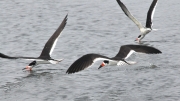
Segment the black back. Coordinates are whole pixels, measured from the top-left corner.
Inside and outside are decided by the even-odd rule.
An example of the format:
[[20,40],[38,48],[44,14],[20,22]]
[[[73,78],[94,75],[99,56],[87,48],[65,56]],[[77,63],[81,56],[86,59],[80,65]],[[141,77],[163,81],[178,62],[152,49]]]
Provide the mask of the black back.
[[147,14],[146,24],[146,28],[151,28],[152,26],[152,19],[151,18],[153,10],[155,10],[155,8],[153,7],[155,7],[158,0],[153,0],[152,4],[151,5]]
[[53,45],[55,41],[58,37],[64,28],[66,24],[67,18],[68,15],[66,15],[64,19],[58,28],[50,38],[45,45],[40,56],[38,57],[40,58],[44,58],[49,59],[50,58],[50,54],[49,54]]

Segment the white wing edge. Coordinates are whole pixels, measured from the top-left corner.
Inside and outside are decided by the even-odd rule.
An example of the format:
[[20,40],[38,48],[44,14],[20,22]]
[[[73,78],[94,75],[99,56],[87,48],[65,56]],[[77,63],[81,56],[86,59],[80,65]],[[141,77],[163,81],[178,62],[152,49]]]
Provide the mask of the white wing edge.
[[45,61],[42,59],[25,59],[23,60],[27,60],[30,61],[28,60],[33,61]]
[[127,55],[125,58],[126,59],[130,57],[133,53],[135,53],[134,49],[133,51],[132,49]]
[[92,61],[94,62],[102,60],[109,60],[111,59],[103,58],[97,58]]
[[153,19],[154,14],[157,4],[158,1],[157,1],[153,9],[151,17],[151,22]]
[[54,42],[49,54],[50,55],[51,55],[55,47],[59,37],[59,35]]

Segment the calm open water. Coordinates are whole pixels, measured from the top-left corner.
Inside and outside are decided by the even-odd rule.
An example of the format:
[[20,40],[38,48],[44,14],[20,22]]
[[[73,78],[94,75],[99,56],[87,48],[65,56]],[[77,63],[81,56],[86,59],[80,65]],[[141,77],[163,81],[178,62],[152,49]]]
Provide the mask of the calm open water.
[[[119,66],[111,66],[103,68],[100,70],[97,69],[101,62],[95,63],[92,67],[78,73],[69,75],[65,73],[71,64],[77,59],[83,55],[89,53],[97,53],[111,57],[117,54],[121,45],[130,44],[138,44],[133,41],[140,34],[139,30],[133,22],[126,17],[117,3],[116,0],[27,0],[0,0],[0,52],[14,56],[39,56],[44,45],[49,38],[57,28],[67,13],[68,13],[68,19],[67,24],[58,41],[52,57],[56,59],[64,58],[64,61],[56,65],[40,65],[33,69],[34,71],[30,73],[21,70],[32,61],[0,59],[0,100],[3,101],[83,101],[180,101],[180,35],[179,31],[180,13],[180,0],[159,0],[155,13],[153,23],[153,28],[160,30],[156,31],[153,31],[146,36],[143,40],[144,44],[155,47],[161,50],[164,54],[155,55],[135,54],[131,59],[139,62],[135,65],[117,67]],[[146,15],[152,0],[122,0],[134,16],[145,25]]]

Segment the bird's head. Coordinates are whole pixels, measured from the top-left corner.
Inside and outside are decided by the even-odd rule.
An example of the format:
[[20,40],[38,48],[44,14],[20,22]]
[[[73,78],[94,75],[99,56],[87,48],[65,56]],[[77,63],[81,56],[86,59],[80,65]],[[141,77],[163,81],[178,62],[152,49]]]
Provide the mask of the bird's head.
[[144,35],[140,35],[134,40],[139,43],[144,37]]
[[24,71],[24,69],[29,70],[31,71],[33,67],[37,65],[37,63],[38,62],[34,61],[32,62],[27,66],[23,69]]
[[109,61],[108,60],[104,60],[101,65],[100,65],[98,69],[99,69],[109,64]]

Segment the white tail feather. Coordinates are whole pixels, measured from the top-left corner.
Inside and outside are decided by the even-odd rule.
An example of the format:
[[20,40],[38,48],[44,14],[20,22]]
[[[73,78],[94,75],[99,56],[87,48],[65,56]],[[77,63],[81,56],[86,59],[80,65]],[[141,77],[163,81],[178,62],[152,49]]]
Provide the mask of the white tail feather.
[[50,60],[48,61],[52,64],[56,64],[62,61],[64,59],[57,59],[55,60]]
[[159,29],[151,29],[154,31],[161,30]]
[[138,62],[132,61],[125,61],[129,64],[132,65],[137,63]]

